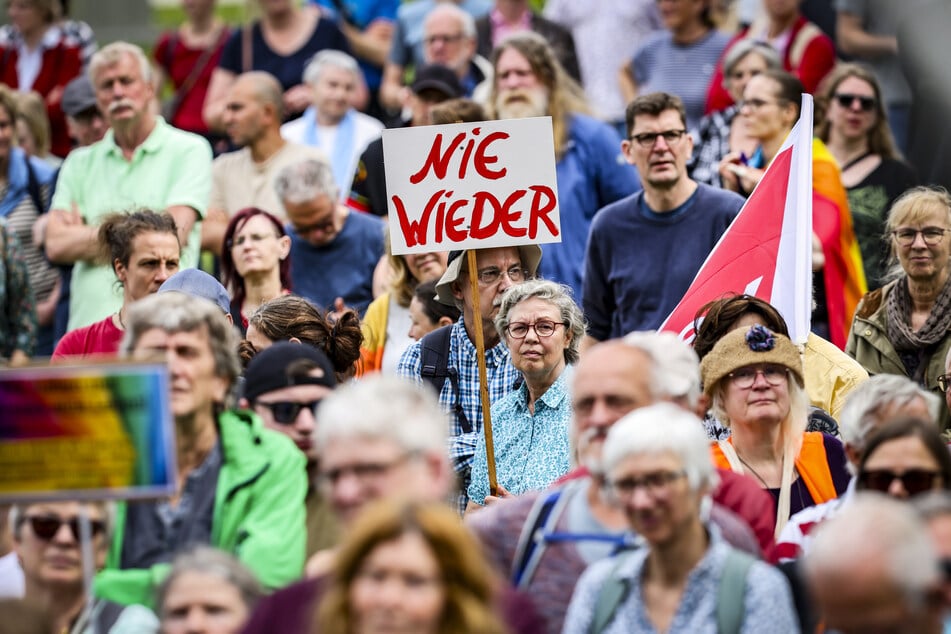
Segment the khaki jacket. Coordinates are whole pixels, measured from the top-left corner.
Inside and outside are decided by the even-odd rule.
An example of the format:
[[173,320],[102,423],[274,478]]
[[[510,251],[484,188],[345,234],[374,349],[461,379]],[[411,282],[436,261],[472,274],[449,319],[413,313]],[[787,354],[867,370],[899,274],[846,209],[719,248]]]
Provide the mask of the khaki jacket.
[[[872,375],[885,373],[909,376],[900,357],[887,336],[886,299],[898,281],[893,281],[883,287],[866,294],[858,305],[846,346],[846,352],[860,363]],[[944,396],[937,385],[937,377],[945,373],[945,361],[951,342],[951,331],[938,344],[924,364],[924,373],[920,380],[910,377],[927,389],[939,396],[942,404],[939,422],[942,429],[949,428],[949,414]]]

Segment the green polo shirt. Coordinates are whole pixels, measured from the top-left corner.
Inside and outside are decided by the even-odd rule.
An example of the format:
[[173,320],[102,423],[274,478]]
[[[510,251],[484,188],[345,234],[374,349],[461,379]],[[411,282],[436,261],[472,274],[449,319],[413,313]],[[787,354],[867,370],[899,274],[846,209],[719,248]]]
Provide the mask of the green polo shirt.
[[[176,129],[157,116],[154,130],[135,151],[131,161],[125,159],[110,129],[101,142],[72,151],[62,165],[51,208],[69,210],[75,202],[87,225],[97,225],[104,215],[118,211],[131,211],[144,208],[160,211],[172,206],[183,205],[195,209],[200,217],[204,216],[210,193],[212,156],[209,144],[200,136]],[[122,307],[122,292],[111,266],[79,260],[73,268],[70,301],[69,330],[85,326],[104,318]],[[197,267],[200,248],[200,221],[195,223],[181,258],[181,268]]]

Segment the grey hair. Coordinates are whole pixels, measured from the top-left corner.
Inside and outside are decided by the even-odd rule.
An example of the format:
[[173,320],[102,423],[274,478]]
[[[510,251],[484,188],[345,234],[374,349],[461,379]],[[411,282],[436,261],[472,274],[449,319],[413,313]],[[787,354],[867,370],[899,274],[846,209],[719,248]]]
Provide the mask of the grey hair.
[[351,56],[341,51],[330,49],[325,49],[315,54],[308,62],[303,73],[303,82],[312,86],[317,83],[325,68],[336,68],[350,73],[357,79],[360,75],[360,70],[357,61]]
[[[116,506],[114,502],[110,501],[81,501],[78,503],[99,508],[103,513],[103,519],[105,526],[105,543],[111,542],[115,526],[116,514]],[[8,522],[14,536],[19,540],[19,532],[25,519],[25,513],[28,508],[36,504],[46,504],[46,502],[38,501],[40,502],[22,503],[15,503],[10,505],[8,513]]]
[[275,190],[279,199],[295,204],[308,202],[320,196],[326,196],[332,201],[336,202],[339,192],[333,176],[332,167],[324,161],[313,159],[309,159],[283,167],[275,180]]
[[951,492],[944,490],[936,490],[913,497],[910,501],[913,507],[919,515],[925,522],[929,522],[934,519],[951,514]]
[[669,399],[680,401],[690,409],[695,409],[701,393],[701,384],[699,360],[693,348],[683,341],[675,333],[664,331],[635,331],[625,336],[622,340],[624,344],[639,349],[649,356],[653,361],[652,376],[652,390],[655,398]]
[[424,38],[427,31],[428,24],[435,18],[443,15],[447,15],[455,18],[459,24],[463,35],[468,39],[474,39],[477,33],[475,21],[471,14],[452,3],[441,3],[430,10],[425,19],[423,28]]
[[133,303],[129,308],[126,333],[120,348],[122,356],[130,357],[141,336],[149,330],[159,329],[168,333],[191,332],[205,327],[215,363],[215,372],[217,376],[227,379],[229,386],[233,388],[240,373],[240,361],[237,353],[238,338],[235,330],[217,305],[207,300],[178,292],[167,292],[150,295]]
[[109,44],[94,53],[89,63],[88,76],[94,87],[97,86],[96,77],[102,69],[116,64],[126,55],[132,56],[139,68],[141,77],[146,83],[151,83],[153,79],[151,64],[143,51],[139,46],[123,41],[117,41]]
[[580,344],[586,332],[587,324],[582,311],[572,297],[572,292],[569,287],[548,280],[534,279],[514,285],[505,291],[501,299],[499,310],[494,322],[498,333],[503,336],[509,324],[511,310],[520,303],[535,298],[548,302],[558,309],[565,331],[572,336],[568,346],[564,351],[564,357],[567,364],[573,364],[578,361]]
[[185,574],[194,573],[215,577],[218,581],[216,585],[227,584],[238,591],[244,604],[250,613],[259,600],[264,596],[264,590],[252,571],[234,556],[228,553],[209,546],[202,545],[183,552],[175,557],[168,575],[156,589],[156,606],[160,619],[164,620],[167,616],[165,604],[168,593],[177,580]]
[[885,422],[880,416],[887,407],[906,407],[919,398],[924,401],[931,417],[932,421],[937,421],[940,411],[940,400],[938,396],[922,388],[918,384],[904,376],[888,374],[879,374],[872,377],[855,388],[848,395],[839,417],[839,429],[844,442],[859,451],[864,449],[866,437]]
[[837,516],[821,524],[815,531],[815,537],[803,560],[804,572],[810,580],[828,573],[848,579],[856,566],[881,559],[890,582],[894,583],[913,609],[923,609],[927,602],[927,595],[939,582],[941,577],[937,554],[924,522],[910,505],[880,493],[857,492],[849,504],[845,505]]
[[339,439],[359,441],[368,438],[392,441],[408,452],[430,452],[445,456],[449,422],[433,391],[404,378],[381,375],[372,375],[361,380],[343,385],[322,400],[317,413],[318,425],[316,435],[318,447],[324,448],[328,442]]
[[713,488],[718,480],[711,457],[709,440],[704,431],[702,423],[695,415],[672,403],[661,402],[634,410],[623,417],[611,427],[604,443],[603,462],[606,473],[611,471],[623,460],[633,455],[644,454],[672,453],[680,459],[691,488],[695,491],[705,488]]
[[724,58],[723,68],[724,70],[724,81],[738,63],[748,55],[752,53],[760,55],[766,63],[768,69],[774,69],[778,70],[782,68],[782,61],[778,53],[770,44],[750,38],[739,40],[729,48]]

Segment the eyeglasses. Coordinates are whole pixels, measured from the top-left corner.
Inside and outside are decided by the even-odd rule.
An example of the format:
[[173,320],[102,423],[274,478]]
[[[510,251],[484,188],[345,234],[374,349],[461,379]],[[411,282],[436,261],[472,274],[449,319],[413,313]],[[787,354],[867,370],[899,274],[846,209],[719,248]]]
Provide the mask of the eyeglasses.
[[519,266],[512,266],[506,272],[496,267],[490,267],[478,271],[478,281],[485,286],[490,286],[498,282],[504,273],[513,283],[519,283],[527,279],[529,275],[529,271]]
[[631,477],[615,480],[608,483],[609,492],[619,499],[626,499],[631,497],[639,488],[643,488],[647,494],[653,497],[657,497],[665,493],[670,485],[677,480],[687,475],[685,470],[677,471],[663,471],[652,473],[639,477]]
[[511,323],[506,327],[505,331],[509,337],[516,339],[522,339],[526,337],[530,329],[534,331],[538,337],[543,338],[551,337],[554,333],[558,326],[565,326],[564,322],[556,322],[548,320],[541,320],[534,323],[516,322]]
[[351,475],[363,485],[379,481],[391,470],[417,456],[417,452],[407,452],[390,461],[365,462],[339,467],[321,472],[317,477],[318,484],[326,489],[334,487],[347,475]]
[[672,146],[678,144],[687,132],[681,128],[680,130],[670,130],[653,133],[644,133],[630,136],[630,140],[634,141],[641,147],[646,149],[653,148],[658,138],[662,137],[667,145]]
[[769,101],[756,98],[752,98],[750,99],[744,99],[738,102],[737,105],[739,109],[746,107],[756,110],[768,105],[778,105],[785,102],[785,100]]
[[277,236],[273,234],[250,234],[246,235],[242,235],[236,238],[229,238],[225,243],[226,248],[230,249],[243,246],[245,243],[250,242],[256,244],[264,241],[270,238],[276,238]]
[[460,33],[452,35],[432,35],[424,38],[423,42],[427,45],[433,45],[439,43],[448,44],[456,42],[460,40],[464,37],[464,34]]
[[334,219],[331,219],[321,222],[305,226],[292,225],[295,232],[300,236],[305,236],[319,229],[323,233],[330,233],[334,231],[336,226]]
[[951,382],[951,374],[946,374],[938,376],[936,380],[940,390],[943,392],[947,392],[949,387],[949,382]]
[[934,246],[940,243],[948,229],[936,227],[926,227],[922,229],[903,228],[893,231],[892,234],[901,246],[911,246],[915,241],[918,234],[921,234],[926,245],[930,246]]
[[857,99],[861,111],[868,112],[872,111],[875,107],[877,102],[874,97],[865,96],[847,93],[837,93],[832,96],[842,108],[851,108]]
[[940,472],[922,469],[911,469],[901,473],[883,469],[862,471],[858,477],[859,485],[864,489],[887,493],[895,480],[900,480],[903,487],[911,497],[932,490],[935,486],[937,481],[941,476]]
[[309,410],[312,415],[316,416],[316,410],[322,400],[319,399],[304,403],[287,401],[280,401],[268,403],[258,401],[254,404],[267,408],[271,413],[275,422],[286,425],[290,425],[295,423],[301,411],[305,408]]
[[744,367],[732,372],[727,375],[738,388],[744,389],[752,387],[756,379],[757,375],[762,374],[764,378],[769,385],[776,386],[780,385],[787,379],[787,369],[783,366],[771,364],[767,364],[760,367],[754,366]]
[[[71,533],[75,541],[80,541],[81,537],[79,517],[75,517],[68,519],[64,519],[54,516],[27,516],[24,521],[28,522],[33,533],[40,539],[47,541],[52,540],[59,531],[61,526],[65,523],[69,528]],[[90,530],[93,537],[105,533],[105,523],[100,520],[90,520]]]

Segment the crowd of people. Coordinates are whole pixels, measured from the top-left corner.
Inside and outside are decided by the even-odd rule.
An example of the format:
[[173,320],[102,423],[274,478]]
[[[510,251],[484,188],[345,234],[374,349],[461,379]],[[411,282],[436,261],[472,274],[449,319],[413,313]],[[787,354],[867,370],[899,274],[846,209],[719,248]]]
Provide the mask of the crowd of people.
[[[125,41],[98,44],[89,25],[69,18],[65,0],[9,0],[0,53],[0,365],[82,364],[112,360],[164,362],[170,376],[167,399],[175,430],[176,492],[168,499],[93,503],[74,493],[0,507],[0,623],[18,623],[24,632],[159,632],[508,633],[667,632],[830,633],[951,631],[951,456],[944,435],[951,421],[951,199],[942,169],[905,159],[942,153],[942,134],[921,134],[943,95],[933,85],[940,62],[912,40],[917,17],[875,0],[546,0],[256,0],[248,24],[227,25],[213,0],[184,0],[182,25],[161,35],[150,51]],[[393,255],[384,160],[401,155],[382,140],[383,129],[533,117],[550,117],[562,242]],[[659,329],[766,173],[800,116],[804,92],[816,98],[812,166],[813,270],[812,333],[796,343],[780,310],[740,288],[716,288],[696,317],[692,343]],[[918,0],[934,24],[951,18],[938,1]]]

